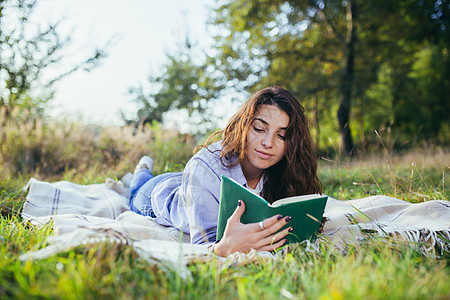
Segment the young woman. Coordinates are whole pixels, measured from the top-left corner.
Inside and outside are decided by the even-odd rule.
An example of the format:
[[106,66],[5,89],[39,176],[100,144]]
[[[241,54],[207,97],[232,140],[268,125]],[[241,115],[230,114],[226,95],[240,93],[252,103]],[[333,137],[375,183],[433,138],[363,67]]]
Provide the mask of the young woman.
[[273,86],[261,90],[252,95],[229,121],[222,133],[222,141],[204,147],[188,161],[183,172],[162,174],[155,177],[151,174],[153,161],[148,157],[144,157],[138,165],[131,183],[130,207],[135,212],[152,217],[159,224],[173,226],[191,235],[191,243],[202,244],[212,244],[212,249],[217,255],[224,256],[236,252],[247,252],[252,248],[259,251],[277,249],[285,243],[284,237],[293,229],[289,227],[280,232],[275,233],[295,216],[274,216],[255,224],[242,224],[239,219],[245,209],[245,202],[239,201],[235,212],[228,220],[224,235],[220,241],[216,241],[216,235],[221,179],[222,175],[232,178],[247,188],[259,194],[271,203],[284,197],[323,192],[317,174],[317,163],[315,149],[309,130],[309,125],[302,106],[290,92],[278,86]]

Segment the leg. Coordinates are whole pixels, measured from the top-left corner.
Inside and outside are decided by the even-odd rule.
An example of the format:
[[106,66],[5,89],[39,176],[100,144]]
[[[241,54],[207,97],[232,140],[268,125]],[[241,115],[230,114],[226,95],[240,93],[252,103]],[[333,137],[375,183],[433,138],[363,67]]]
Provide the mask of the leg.
[[134,174],[130,183],[130,191],[131,195],[130,196],[130,200],[134,198],[139,189],[148,181],[154,177],[154,176],[151,171],[150,171],[146,169],[143,169],[138,171],[138,172]]
[[[130,209],[137,213],[145,216],[156,217],[153,212],[151,206],[151,194],[157,184],[169,177],[173,176],[173,173],[166,173],[151,177],[148,181],[144,182],[141,188],[138,188],[130,198]],[[138,174],[143,171],[140,171]]]
[[130,183],[130,200],[134,198],[136,193],[147,181],[154,177],[152,173],[153,165],[154,163],[152,158],[148,156],[143,156],[138,163],[135,168],[133,177]]

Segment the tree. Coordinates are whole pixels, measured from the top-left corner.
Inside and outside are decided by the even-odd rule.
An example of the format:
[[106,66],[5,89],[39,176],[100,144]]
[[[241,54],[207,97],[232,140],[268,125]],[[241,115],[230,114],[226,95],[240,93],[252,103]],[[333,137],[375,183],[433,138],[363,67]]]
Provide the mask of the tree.
[[[386,0],[372,1],[350,0],[346,1],[320,0],[303,1],[287,0],[261,1],[255,0],[238,0],[234,1],[221,1],[213,23],[219,28],[216,36],[220,69],[228,76],[228,80],[238,82],[236,89],[258,89],[265,85],[278,84],[285,86],[298,95],[306,108],[313,111],[313,123],[331,127],[326,120],[333,120],[335,116],[322,114],[336,113],[341,138],[342,154],[352,154],[354,146],[351,128],[359,128],[361,142],[367,143],[366,134],[380,127],[382,119],[392,129],[396,128],[408,138],[421,131],[434,134],[444,126],[445,118],[438,108],[448,107],[445,98],[449,94],[448,85],[449,5],[447,0],[408,0],[396,2]],[[384,112],[385,118],[372,118],[375,102],[379,107],[392,108]],[[438,117],[433,126],[421,126],[430,114]],[[432,55],[425,49],[434,49]],[[411,131],[402,131],[408,127]]]
[[341,95],[340,105],[337,115],[341,136],[343,152],[349,155],[354,148],[350,128],[350,113],[354,74],[354,63],[356,34],[352,0],[345,5],[337,1],[254,1],[234,1],[226,3],[216,10],[217,17],[215,23],[223,29],[224,34],[219,34],[217,38],[221,50],[220,55],[224,66],[223,71],[229,74],[229,78],[236,78],[246,83],[245,88],[257,89],[264,85],[276,83],[285,86],[301,97],[303,104],[313,110],[313,120],[318,131],[321,107],[330,106],[330,101],[338,99],[326,99],[327,90],[336,89]]
[[206,63],[195,59],[199,54],[193,43],[187,37],[184,43],[179,45],[177,50],[172,53],[167,53],[167,61],[162,68],[162,72],[158,75],[150,75],[145,85],[140,85],[130,88],[130,93],[139,106],[136,120],[127,120],[128,123],[132,122],[140,124],[156,122],[162,123],[167,112],[187,112],[189,119],[196,119],[193,123],[202,123],[204,128],[207,122],[214,124],[210,104],[213,100],[217,99],[222,88],[217,76],[212,73],[213,68],[208,67]]
[[[57,66],[63,65],[67,58],[65,51],[70,42],[70,36],[62,37],[58,32],[60,22],[55,23],[44,26],[32,23],[31,18],[38,0],[0,0],[0,107],[6,120],[12,110],[17,107],[26,107],[37,112],[42,112],[42,107],[53,95],[52,87],[54,83],[81,69],[88,71],[97,66],[101,60],[106,56],[105,47],[95,49],[92,55],[77,63],[70,65],[55,76],[44,78],[45,71]],[[37,89],[42,91],[36,96]],[[30,93],[35,93],[31,98]]]
[[[410,145],[419,140],[433,140],[448,141],[448,117],[446,112],[450,110],[450,105],[448,98],[450,91],[450,62],[448,54],[448,49],[450,34],[449,1],[429,1],[406,0],[401,2],[383,1],[378,1],[376,6],[372,5],[371,13],[382,18],[372,18],[377,25],[372,32],[370,45],[377,45],[364,51],[370,52],[372,57],[380,62],[377,72],[377,80],[371,84],[368,90],[361,98],[366,111],[366,131],[372,131],[377,127],[389,131],[397,147]],[[367,33],[370,27],[363,28]]]
[[213,24],[216,28],[215,45],[205,63],[193,63],[193,53],[186,51],[170,55],[163,75],[150,78],[152,92],[146,92],[140,87],[133,91],[137,100],[143,105],[138,116],[140,120],[161,120],[166,111],[183,109],[188,111],[190,115],[196,112],[206,115],[205,105],[225,94],[232,98],[243,91],[251,93],[265,86],[276,84],[284,86],[296,94],[311,118],[317,142],[326,146],[335,146],[327,140],[340,136],[341,154],[351,155],[357,146],[365,150],[376,141],[374,130],[388,133],[397,144],[408,144],[410,140],[436,138],[446,142],[450,129],[446,113],[450,108],[447,100],[450,93],[450,61],[448,53],[449,37],[449,0],[406,0],[399,2],[387,0],[372,1],[352,0],[311,0],[307,1],[285,0],[222,0],[214,11]]

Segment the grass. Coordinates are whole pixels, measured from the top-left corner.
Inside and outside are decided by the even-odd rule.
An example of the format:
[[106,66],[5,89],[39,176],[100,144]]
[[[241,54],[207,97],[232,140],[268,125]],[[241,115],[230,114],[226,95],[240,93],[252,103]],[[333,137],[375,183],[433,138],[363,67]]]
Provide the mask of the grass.
[[122,299],[139,298],[162,299],[302,299],[307,298],[326,299],[444,299],[450,294],[448,260],[424,257],[409,247],[387,247],[385,243],[374,241],[369,245],[353,248],[345,255],[335,251],[331,246],[325,245],[321,255],[314,253],[302,253],[302,248],[298,246],[282,260],[270,263],[265,262],[243,266],[220,268],[216,262],[193,264],[189,267],[193,276],[183,281],[175,272],[167,272],[141,261],[129,246],[102,244],[82,247],[42,260],[22,262],[17,260],[18,255],[26,250],[40,248],[43,244],[42,240],[52,232],[49,226],[37,229],[18,227],[12,229],[9,223],[1,225],[6,244],[2,246],[1,258],[0,295],[4,298],[41,298],[87,299],[106,298]]
[[450,194],[450,182],[448,175],[450,168],[450,154],[444,149],[437,148],[432,150],[417,150],[406,153],[401,153],[389,155],[378,155],[361,158],[350,161],[332,161],[323,157],[320,162],[319,172],[326,194],[339,199],[351,199],[372,195],[381,194],[403,199],[414,203],[437,199],[449,200]]
[[[56,172],[30,171],[22,166],[22,172],[12,172],[7,166],[4,155],[0,170],[1,179],[0,186],[0,298],[19,298],[94,299],[104,298],[123,299],[145,298],[155,299],[450,299],[450,254],[424,256],[412,246],[392,239],[381,239],[373,238],[363,244],[349,247],[345,253],[338,252],[331,244],[323,243],[321,253],[309,252],[301,245],[296,245],[280,261],[262,262],[241,266],[224,266],[213,260],[207,263],[194,263],[189,266],[192,276],[183,280],[176,272],[163,270],[140,259],[135,251],[129,246],[103,243],[81,246],[45,259],[23,262],[18,259],[21,254],[44,247],[48,236],[53,234],[51,224],[40,227],[21,221],[20,212],[25,200],[25,193],[20,189],[32,176],[45,180],[68,180],[83,184],[99,183],[109,177],[117,178],[125,172],[131,170],[141,154],[152,153],[156,159],[156,171],[180,170],[190,154],[194,142],[159,132],[153,127],[138,137],[126,137],[128,141],[121,141],[121,136],[126,136],[127,132],[117,131],[110,135],[103,133],[103,141],[84,141],[92,150],[73,144],[72,156],[94,154],[98,163],[90,164],[88,157],[83,157],[81,165],[55,169],[47,164],[46,169]],[[413,202],[419,202],[435,199],[450,199],[448,175],[450,160],[449,152],[444,149],[431,150],[360,158],[351,161],[322,159],[320,163],[320,177],[326,194],[338,199],[353,199],[375,194],[390,195]],[[53,144],[54,150],[63,147],[64,141],[62,137]],[[9,167],[14,158],[17,162],[27,157],[10,154]],[[116,161],[104,153],[109,153],[111,157],[125,157],[124,161]],[[49,150],[45,155],[55,160]]]

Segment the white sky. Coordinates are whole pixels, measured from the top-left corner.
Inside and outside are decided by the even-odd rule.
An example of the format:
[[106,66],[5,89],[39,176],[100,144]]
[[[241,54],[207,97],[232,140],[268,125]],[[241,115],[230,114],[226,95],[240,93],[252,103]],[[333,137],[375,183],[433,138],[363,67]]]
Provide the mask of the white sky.
[[211,38],[207,31],[206,23],[209,12],[208,5],[213,5],[213,0],[130,0],[126,1],[112,0],[40,0],[35,12],[37,17],[44,22],[53,21],[64,18],[62,34],[71,32],[73,49],[67,52],[73,55],[104,44],[111,37],[117,35],[118,41],[110,50],[100,66],[89,72],[80,71],[64,79],[56,85],[57,92],[52,102],[51,114],[55,116],[78,117],[84,121],[105,124],[121,124],[119,108],[134,117],[136,109],[128,92],[129,88],[145,82],[151,72],[157,72],[165,61],[165,51],[169,51],[189,33],[189,37],[201,47],[207,47],[211,42]]

